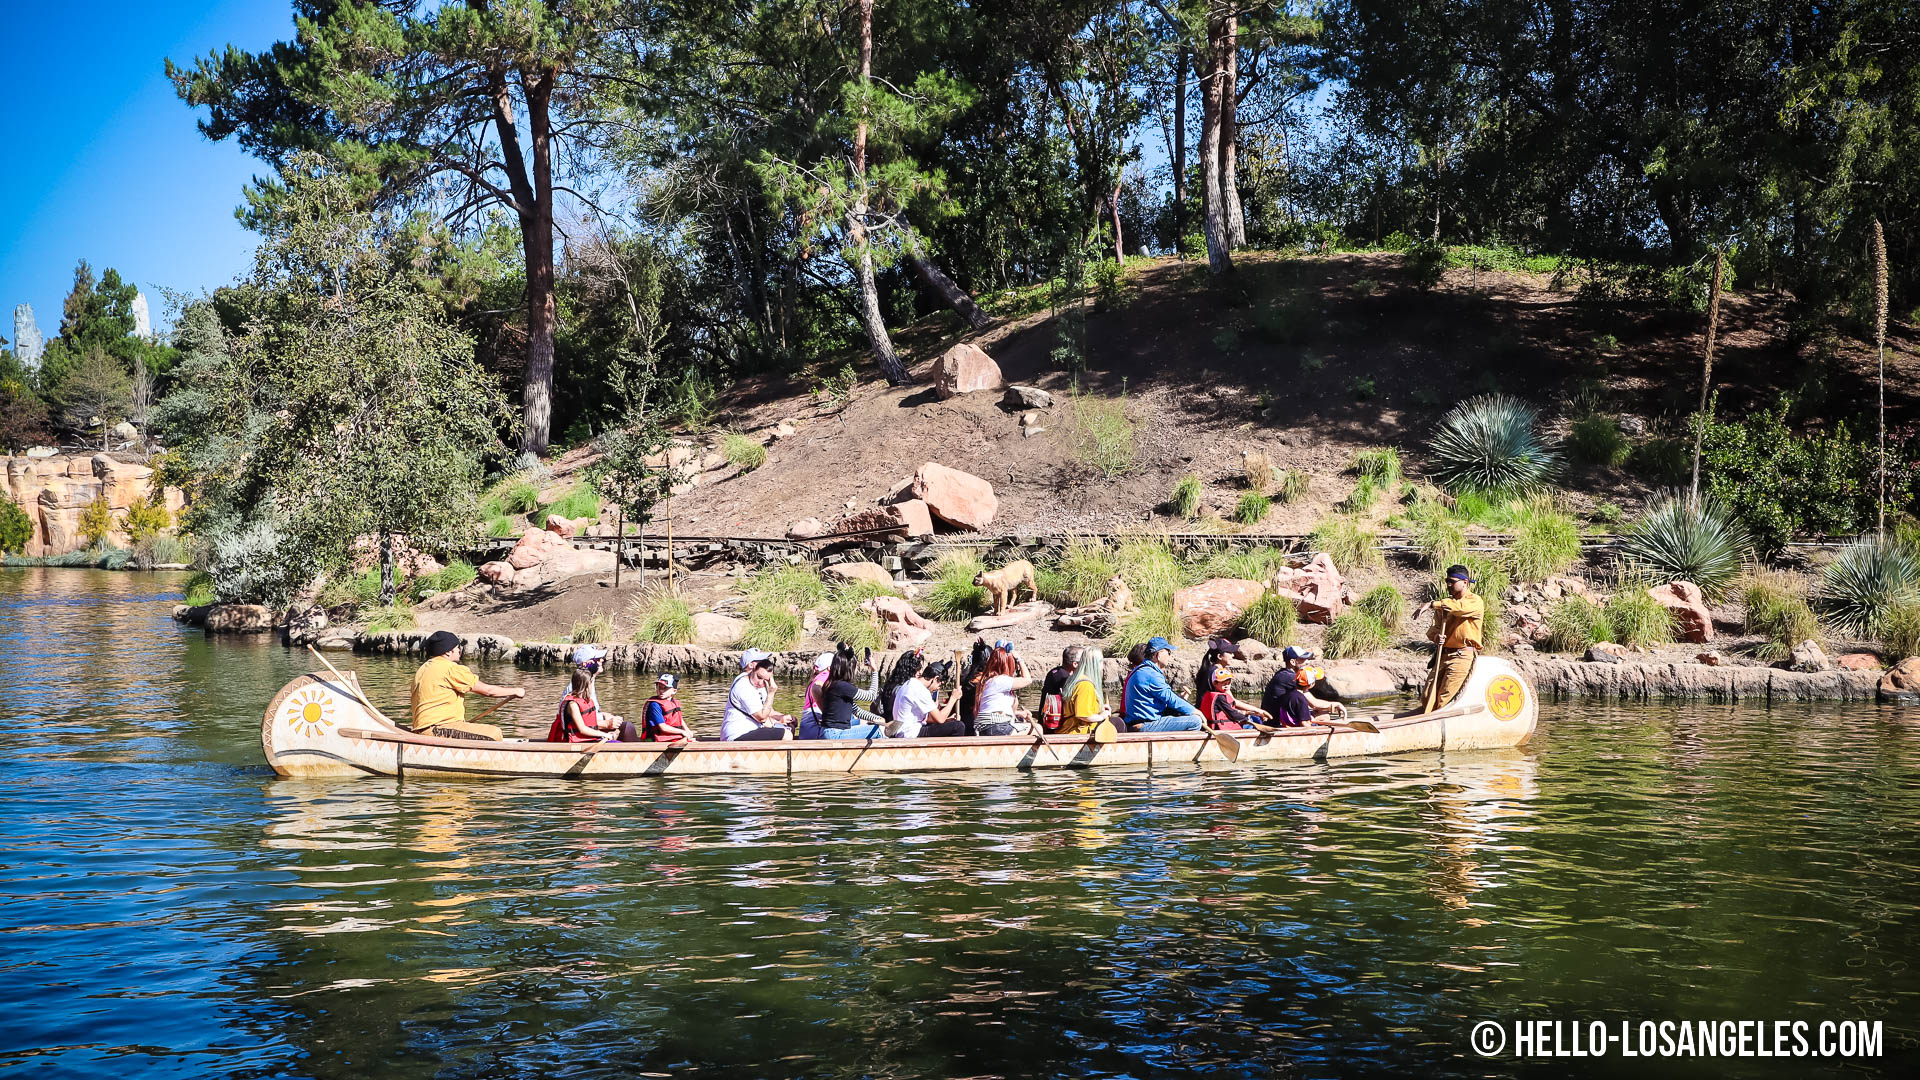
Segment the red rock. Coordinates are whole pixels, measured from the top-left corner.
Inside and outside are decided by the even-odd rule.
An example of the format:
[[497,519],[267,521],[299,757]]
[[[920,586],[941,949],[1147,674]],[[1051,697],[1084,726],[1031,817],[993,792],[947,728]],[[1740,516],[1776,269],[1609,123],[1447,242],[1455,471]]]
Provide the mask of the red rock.
[[911,537],[923,537],[932,536],[934,532],[933,518],[928,503],[919,499],[909,499],[891,504],[891,509],[898,514],[906,527],[907,535]]
[[572,519],[556,514],[548,514],[544,523],[544,530],[564,538],[569,538],[575,536],[586,519]]
[[1878,684],[1878,694],[1881,700],[1907,704],[1920,703],[1920,657],[1910,657],[1901,661],[1884,674]]
[[477,571],[479,577],[483,580],[495,585],[511,585],[515,569],[509,562],[498,560],[483,563]]
[[1243,638],[1235,643],[1241,658],[1248,661],[1256,661],[1265,659],[1272,655],[1273,651],[1268,645],[1254,638]]
[[926,641],[932,634],[933,626],[917,613],[904,598],[889,596],[879,596],[862,601],[861,608],[880,617],[885,633],[884,650],[889,651],[916,647]]
[[744,620],[709,612],[701,612],[692,616],[692,627],[695,641],[701,644],[727,646],[735,644],[745,632]]
[[570,549],[571,545],[564,539],[554,533],[543,530],[530,530],[521,537],[506,559],[515,570],[524,570],[534,566],[550,555],[562,549]]
[[1874,654],[1866,652],[1856,652],[1840,655],[1834,659],[1834,664],[1839,668],[1847,670],[1877,670],[1880,666],[1879,658]]
[[1673,618],[1676,634],[1681,641],[1691,643],[1705,643],[1714,640],[1714,630],[1710,611],[1707,606],[1703,592],[1697,585],[1683,580],[1648,589],[1649,594],[1667,610]]
[[873,533],[877,536],[895,532],[908,536],[931,536],[934,530],[931,515],[925,502],[916,499],[850,513],[835,522],[824,530],[825,535],[847,535],[861,533]]
[[1173,598],[1175,615],[1187,637],[1196,639],[1223,634],[1237,624],[1241,614],[1263,595],[1265,588],[1260,582],[1245,579],[1215,578],[1176,592]]
[[1706,652],[1702,652],[1697,655],[1695,659],[1697,663],[1708,666],[1722,666],[1724,663],[1724,659],[1719,653]]
[[576,548],[560,535],[544,530],[530,530],[520,539],[505,561],[515,570],[511,584],[520,587],[539,585],[585,574],[611,572],[615,557],[611,551]]
[[819,519],[810,517],[801,519],[790,525],[786,531],[786,536],[791,539],[810,539],[820,536],[826,532],[826,528]]
[[989,482],[971,474],[929,462],[917,471],[910,491],[913,498],[925,501],[932,517],[958,528],[979,531],[988,527],[997,513],[997,499]]
[[216,604],[208,607],[202,625],[207,633],[253,633],[266,632],[274,628],[275,616],[273,610],[263,605],[253,604]]
[[1345,583],[1330,557],[1324,553],[1317,553],[1304,567],[1284,567],[1277,572],[1272,587],[1274,592],[1294,601],[1301,620],[1329,624],[1341,613],[1345,597]]
[[865,561],[857,561],[832,564],[823,568],[821,576],[830,581],[848,582],[857,581],[867,581],[889,586],[893,583],[889,572],[876,563]]
[[934,374],[936,395],[942,399],[980,390],[999,389],[1005,385],[1002,373],[997,363],[984,351],[969,343],[960,343],[947,350],[936,362]]

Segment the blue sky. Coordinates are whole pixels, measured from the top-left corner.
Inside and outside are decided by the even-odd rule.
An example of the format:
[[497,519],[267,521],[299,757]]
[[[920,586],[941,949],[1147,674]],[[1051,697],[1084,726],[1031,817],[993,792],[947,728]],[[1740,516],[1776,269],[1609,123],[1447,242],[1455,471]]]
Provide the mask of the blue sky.
[[167,318],[157,286],[198,291],[226,283],[247,268],[254,242],[232,217],[243,187],[262,166],[231,143],[212,144],[198,132],[195,113],[178,100],[163,73],[164,58],[184,63],[230,42],[255,51],[292,35],[291,6],[282,0],[226,0],[219,2],[99,0],[48,4],[0,1],[0,70],[8,74],[8,100],[0,112],[0,336],[12,338],[12,310],[20,302],[32,303],[43,334],[54,335],[75,262],[85,257],[97,271],[113,266],[148,293],[156,324]]

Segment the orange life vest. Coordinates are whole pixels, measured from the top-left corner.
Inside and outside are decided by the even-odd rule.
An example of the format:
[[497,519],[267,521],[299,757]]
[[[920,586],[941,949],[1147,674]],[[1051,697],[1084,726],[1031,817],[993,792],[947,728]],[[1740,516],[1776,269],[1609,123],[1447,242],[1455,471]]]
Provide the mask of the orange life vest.
[[561,699],[557,715],[550,728],[546,742],[592,742],[601,741],[598,735],[582,735],[568,722],[567,707],[569,703],[576,704],[580,710],[582,724],[590,728],[597,726],[598,718],[597,707],[592,700],[569,693]]

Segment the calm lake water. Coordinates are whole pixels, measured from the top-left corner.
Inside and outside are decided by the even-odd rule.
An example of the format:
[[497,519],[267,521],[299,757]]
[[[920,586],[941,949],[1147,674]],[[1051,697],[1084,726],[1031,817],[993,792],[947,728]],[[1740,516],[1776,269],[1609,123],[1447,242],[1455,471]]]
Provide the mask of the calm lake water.
[[[557,782],[278,780],[259,761],[259,711],[308,658],[264,640],[212,643],[169,622],[179,577],[63,570],[0,572],[0,1076],[268,1077],[733,1076],[870,1077],[1512,1075],[1909,1075],[1920,1060],[1920,722],[1901,709],[1548,706],[1534,742],[1517,751],[1241,769]],[[1467,1045],[1476,1021],[1529,1019],[1882,1019],[1887,1055],[1878,1060],[1481,1060]],[[492,668],[485,678],[530,686],[517,726],[545,729],[560,675]],[[353,658],[375,699],[398,701],[412,665],[392,658]],[[601,696],[616,710],[645,696],[641,677],[612,675]],[[701,687],[692,712],[711,728],[715,687]]]

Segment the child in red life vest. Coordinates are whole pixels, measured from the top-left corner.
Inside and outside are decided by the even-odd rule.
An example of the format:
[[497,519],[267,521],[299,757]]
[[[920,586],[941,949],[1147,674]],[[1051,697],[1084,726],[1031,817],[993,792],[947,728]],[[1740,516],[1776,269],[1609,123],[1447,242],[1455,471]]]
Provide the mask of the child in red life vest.
[[656,694],[643,706],[642,739],[646,741],[679,741],[693,738],[684,723],[680,703],[677,697],[677,677],[669,672],[656,676]]
[[568,692],[562,699],[546,740],[551,742],[639,741],[640,737],[633,724],[616,715],[600,712],[594,687],[595,677],[604,664],[605,650],[598,646],[584,645],[575,650],[573,657],[575,665]]
[[1201,712],[1216,728],[1231,729],[1247,728],[1256,723],[1267,724],[1271,722],[1272,716],[1262,709],[1239,702],[1232,693],[1230,686],[1232,675],[1225,662],[1213,667],[1211,681],[1214,687],[1202,697],[1198,705]]

